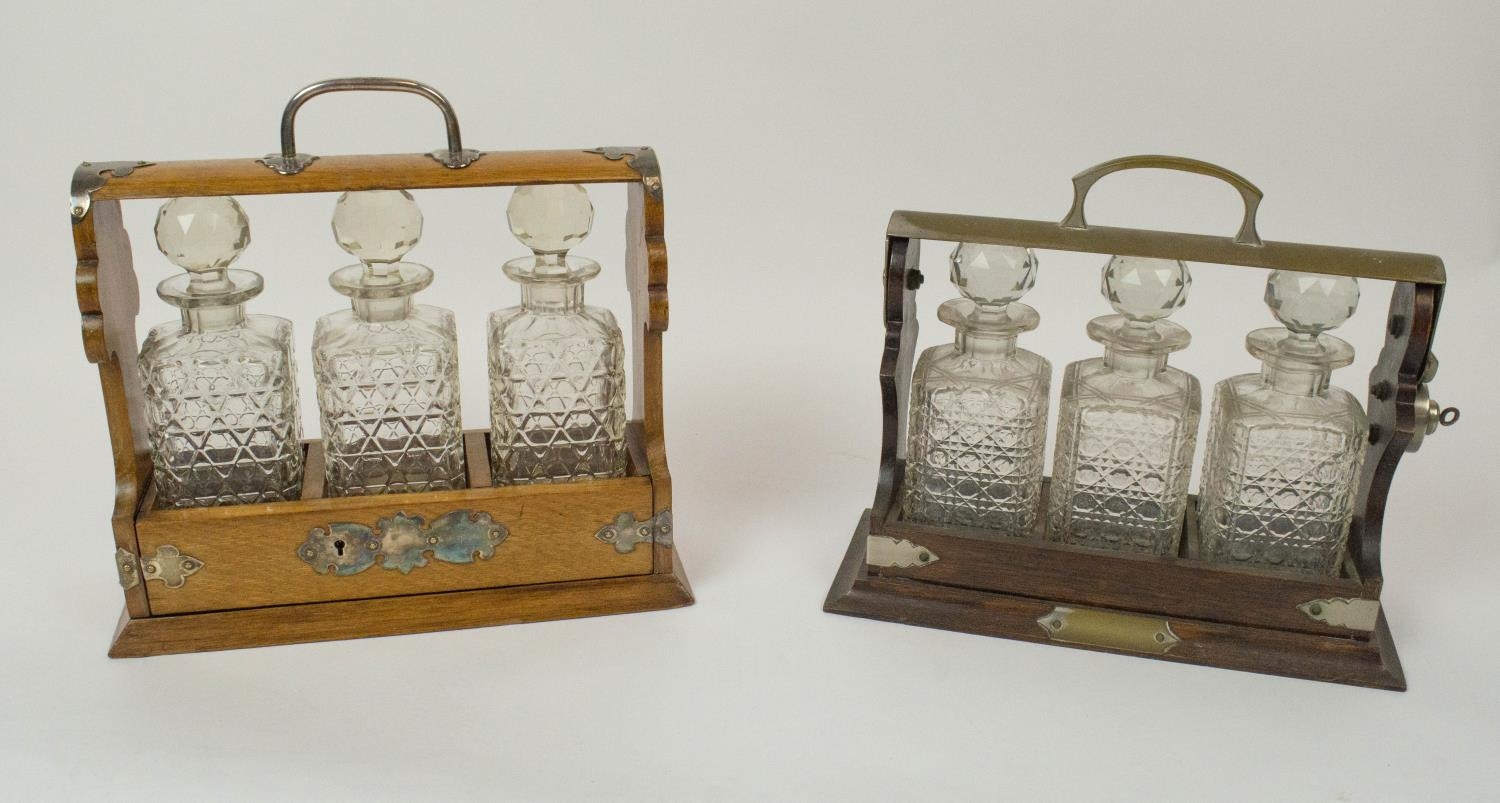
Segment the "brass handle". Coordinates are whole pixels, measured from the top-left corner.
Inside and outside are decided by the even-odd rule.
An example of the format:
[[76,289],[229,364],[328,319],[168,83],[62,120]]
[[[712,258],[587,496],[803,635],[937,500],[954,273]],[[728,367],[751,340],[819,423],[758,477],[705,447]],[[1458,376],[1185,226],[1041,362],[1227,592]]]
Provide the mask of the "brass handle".
[[1064,228],[1083,229],[1089,228],[1084,213],[1084,205],[1087,193],[1098,180],[1112,173],[1128,169],[1151,168],[1175,170],[1213,177],[1230,184],[1239,192],[1244,202],[1244,218],[1233,242],[1243,245],[1258,246],[1263,244],[1256,230],[1256,213],[1263,196],[1259,189],[1239,174],[1214,164],[1189,158],[1163,155],[1136,155],[1111,160],[1082,171],[1073,177],[1074,196],[1071,208],[1061,224]]
[[428,155],[450,168],[463,168],[482,156],[481,152],[463,148],[458,120],[451,104],[437,89],[420,82],[407,79],[371,77],[355,77],[324,80],[308,85],[297,92],[289,101],[283,113],[280,126],[281,154],[270,154],[259,161],[282,175],[293,175],[300,172],[318,158],[314,155],[297,153],[295,142],[294,125],[297,112],[308,100],[323,94],[342,91],[386,91],[416,94],[426,98],[436,105],[444,116],[448,146],[446,151],[435,151]]

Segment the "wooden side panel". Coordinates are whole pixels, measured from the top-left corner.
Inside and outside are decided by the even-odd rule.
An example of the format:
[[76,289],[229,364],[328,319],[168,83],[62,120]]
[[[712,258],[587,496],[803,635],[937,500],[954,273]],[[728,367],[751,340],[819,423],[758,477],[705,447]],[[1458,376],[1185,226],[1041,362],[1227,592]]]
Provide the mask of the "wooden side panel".
[[[653,513],[672,508],[671,476],[667,465],[664,428],[663,369],[662,339],[669,322],[667,283],[668,268],[664,229],[664,210],[659,176],[646,176],[654,181],[657,192],[650,191],[645,180],[635,183],[628,188],[627,234],[627,279],[632,301],[632,330],[634,362],[632,368],[631,417],[643,421],[642,445],[647,466],[653,482]],[[670,571],[676,558],[671,547],[658,543],[653,548],[658,572]]]
[[[652,570],[652,552],[643,546],[623,555],[594,535],[623,511],[642,519],[651,516],[651,478],[628,477],[583,483],[475,489],[409,495],[310,500],[249,506],[143,512],[136,526],[146,556],[169,544],[204,564],[178,588],[169,588],[159,581],[147,581],[153,615],[366,598],[644,574]],[[379,519],[401,512],[422,516],[429,523],[454,510],[486,512],[510,531],[491,558],[460,565],[435,560],[406,574],[376,565],[352,575],[320,574],[300,558],[299,550],[312,529],[345,522],[374,527]]]
[[885,335],[879,372],[883,419],[880,467],[875,498],[872,507],[874,514],[874,531],[879,532],[896,504],[896,494],[903,480],[911,374],[918,328],[915,311],[916,286],[921,282],[919,270],[920,240],[890,237],[887,241],[886,262],[884,273],[883,315]]
[[1394,286],[1389,310],[1386,343],[1370,375],[1370,390],[1366,407],[1371,425],[1371,443],[1364,462],[1349,540],[1349,549],[1364,576],[1378,585],[1381,581],[1380,548],[1385,508],[1396,470],[1415,431],[1416,400],[1424,369],[1428,363],[1442,289],[1439,285],[1418,285],[1402,282]]
[[[137,364],[135,322],[139,306],[139,294],[128,236],[123,225],[119,202],[95,202],[87,216],[72,225],[77,261],[75,277],[85,351],[89,361],[98,365],[115,469],[115,498],[111,521],[116,548],[139,554],[134,522],[140,495],[151,472]],[[132,617],[149,615],[146,590],[139,585],[125,591],[126,607]]]

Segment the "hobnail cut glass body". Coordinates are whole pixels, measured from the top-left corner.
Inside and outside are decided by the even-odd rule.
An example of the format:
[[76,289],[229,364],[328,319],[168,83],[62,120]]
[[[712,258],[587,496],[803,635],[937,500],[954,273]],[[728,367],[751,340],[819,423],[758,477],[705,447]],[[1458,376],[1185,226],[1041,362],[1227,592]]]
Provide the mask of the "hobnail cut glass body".
[[978,353],[951,343],[930,348],[921,353],[913,373],[907,455],[902,504],[904,516],[917,521],[992,529],[1009,536],[1031,536],[1040,502],[1051,366],[1044,357],[1016,348],[1007,355]]
[[491,457],[493,482],[497,485],[561,482],[624,476],[626,470],[623,345],[622,333],[610,310],[580,304],[568,310],[548,311],[519,306],[498,310],[489,316],[489,352],[491,387]]
[[451,311],[429,305],[412,305],[405,317],[383,322],[364,320],[350,308],[323,316],[317,321],[313,350],[326,463],[326,489],[330,497],[459,489],[467,486],[460,412],[455,319]]
[[1178,552],[1201,406],[1201,392],[1197,378],[1176,368],[1165,367],[1148,377],[1112,370],[1101,357],[1070,363],[1065,371],[1059,407],[1058,433],[1049,497],[1047,539],[1087,547],[1172,556]]
[[1290,394],[1273,388],[1262,374],[1247,374],[1220,381],[1215,390],[1203,476],[1200,484],[1199,523],[1202,558],[1217,562],[1282,567],[1326,575],[1339,574],[1354,508],[1356,489],[1367,444],[1367,417],[1354,395],[1334,386],[1317,395]]
[[237,325],[209,331],[193,331],[181,322],[164,323],[150,330],[140,353],[139,366],[156,478],[157,504],[164,507],[196,507],[294,500],[300,498],[304,461],[296,391],[291,322],[274,316],[248,315]]

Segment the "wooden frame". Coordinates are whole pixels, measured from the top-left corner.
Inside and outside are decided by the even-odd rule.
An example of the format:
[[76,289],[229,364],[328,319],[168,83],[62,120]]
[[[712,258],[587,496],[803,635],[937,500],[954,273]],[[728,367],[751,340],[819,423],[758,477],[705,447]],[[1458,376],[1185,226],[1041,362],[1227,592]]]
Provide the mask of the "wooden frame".
[[[425,154],[322,157],[295,175],[280,175],[255,159],[156,163],[83,163],[73,183],[77,287],[86,356],[99,370],[115,466],[115,501],[111,521],[126,606],[109,655],[123,657],[416,632],[669,608],[691,604],[693,597],[670,537],[671,480],[663,441],[662,336],[668,325],[667,276],[662,188],[654,153],[648,147],[584,151],[489,152],[465,168],[451,169]],[[511,186],[548,183],[625,184],[628,189],[626,269],[631,298],[630,473],[619,479],[559,485],[490,487],[484,432],[467,433],[469,490],[333,499],[323,498],[318,442],[311,442],[303,499],[294,502],[182,510],[155,510],[137,364],[139,292],[120,210],[121,200],[198,196]],[[310,528],[345,522],[371,525],[400,511],[432,520],[456,509],[488,514],[510,530],[491,558],[464,564],[432,562],[407,574],[376,567],[344,576],[317,572],[297,554]],[[150,558],[166,545],[195,560],[194,572],[175,587],[151,576]],[[649,539],[629,551],[595,537],[621,513],[654,527]]]
[[[1445,280],[1441,259],[1427,255],[1260,241],[1253,222],[1261,193],[1241,177],[1211,165],[1168,157],[1127,157],[1075,176],[1074,208],[1062,223],[896,211],[887,228],[884,306],[886,336],[880,370],[883,419],[881,462],[873,506],[863,514],[824,607],[831,612],[996,636],[1388,689],[1405,689],[1405,680],[1379,600],[1382,587],[1380,548],[1385,506],[1397,464],[1425,423],[1426,387],[1437,366],[1430,349]],[[1195,498],[1190,497],[1181,552],[1172,558],[1115,554],[1032,538],[1005,538],[983,531],[905,521],[897,502],[904,477],[907,409],[916,338],[915,297],[921,282],[918,245],[922,239],[1180,259],[1234,266],[1306,271],[1394,281],[1385,345],[1370,378],[1369,414],[1371,442],[1361,478],[1345,567],[1337,579],[1198,562]],[[1082,218],[1084,195],[1098,177],[1129,167],[1164,167],[1214,175],[1235,185],[1246,199],[1245,222],[1236,238],[1090,226]],[[900,543],[921,559],[893,562],[872,550]],[[1060,627],[1069,616],[1076,627]]]

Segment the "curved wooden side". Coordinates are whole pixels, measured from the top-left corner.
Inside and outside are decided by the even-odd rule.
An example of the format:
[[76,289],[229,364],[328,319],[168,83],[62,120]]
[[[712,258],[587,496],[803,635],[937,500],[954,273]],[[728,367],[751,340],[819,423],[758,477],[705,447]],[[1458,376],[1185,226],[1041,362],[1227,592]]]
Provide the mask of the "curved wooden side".
[[[116,548],[139,554],[134,518],[150,472],[150,460],[137,364],[135,322],[139,307],[139,293],[128,236],[124,228],[119,201],[94,202],[87,216],[72,225],[77,261],[75,278],[85,352],[89,361],[98,365],[115,470],[115,496],[111,522]],[[150,615],[145,587],[139,584],[125,591],[128,614],[139,617]]]
[[879,375],[883,416],[880,466],[875,497],[872,507],[874,515],[873,531],[879,532],[896,502],[895,493],[900,486],[905,457],[909,394],[913,360],[918,331],[915,309],[916,286],[920,284],[920,240],[892,236],[887,239],[886,262],[884,273],[883,313],[885,332]]
[[1380,552],[1385,509],[1396,470],[1416,430],[1416,396],[1430,352],[1441,296],[1442,285],[1396,282],[1389,309],[1386,343],[1371,373],[1367,408],[1371,429],[1371,443],[1363,465],[1349,547],[1363,578],[1377,595],[1382,582]]
[[[632,301],[632,334],[634,361],[632,374],[631,417],[643,423],[643,448],[652,483],[654,514],[670,509],[672,502],[671,478],[666,459],[664,416],[662,339],[669,322],[667,250],[665,245],[663,189],[658,171],[642,175],[628,190],[627,231],[627,281]],[[676,559],[672,546],[656,542],[653,549],[656,571],[668,571]],[[656,161],[653,155],[635,161],[655,169]]]

